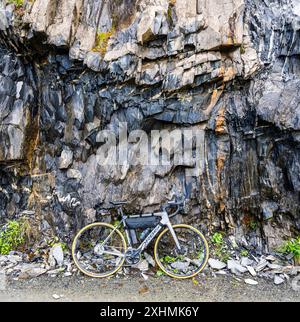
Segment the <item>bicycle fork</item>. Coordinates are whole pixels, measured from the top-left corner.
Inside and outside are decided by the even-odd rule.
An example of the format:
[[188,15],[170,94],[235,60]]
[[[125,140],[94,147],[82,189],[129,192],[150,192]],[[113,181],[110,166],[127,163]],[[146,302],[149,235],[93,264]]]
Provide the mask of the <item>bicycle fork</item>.
[[166,225],[170,231],[172,236],[179,251],[181,250],[181,247],[179,241],[173,228],[168,215],[167,212],[163,212],[162,215],[162,217],[161,224]]

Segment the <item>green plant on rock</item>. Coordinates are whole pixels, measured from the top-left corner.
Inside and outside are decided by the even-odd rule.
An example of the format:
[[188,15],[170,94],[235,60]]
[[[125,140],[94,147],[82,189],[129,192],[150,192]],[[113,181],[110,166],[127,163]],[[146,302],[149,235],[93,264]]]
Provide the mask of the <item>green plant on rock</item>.
[[224,262],[225,262],[230,259],[230,254],[226,248],[222,247],[215,249],[214,253],[217,258]]
[[244,43],[242,43],[240,47],[240,52],[242,55],[245,54],[246,50]]
[[246,257],[250,254],[249,253],[247,250],[243,249],[244,250],[241,250],[240,254],[242,257]]
[[212,243],[216,245],[220,245],[224,243],[223,236],[221,233],[217,232],[211,237],[211,239]]
[[222,233],[218,232],[217,232],[211,237],[211,241],[213,245],[213,251],[214,255],[222,261],[227,261],[230,257],[230,255],[227,249],[226,244],[223,237]]
[[9,5],[10,4],[13,4],[18,8],[22,6],[23,6],[24,2],[24,0],[8,0]]
[[296,237],[298,238],[291,239],[285,242],[278,250],[283,253],[289,254],[293,254],[296,264],[300,264],[300,236]]
[[0,254],[5,255],[9,254],[10,251],[17,250],[19,246],[23,244],[25,241],[25,233],[23,223],[15,220],[16,221],[10,221],[5,225],[3,229],[0,233]]
[[249,224],[250,229],[252,230],[256,230],[258,226],[258,223],[256,221],[252,220]]
[[107,48],[109,40],[114,33],[115,33],[115,27],[113,26],[110,31],[106,32],[101,32],[97,33],[96,38],[95,46],[93,49],[94,52],[98,52],[101,53],[102,56],[104,56],[107,50]]
[[165,256],[159,259],[161,260],[159,261],[169,264],[173,263],[177,261],[181,261],[184,260],[184,256],[183,255],[179,255],[175,257],[169,256],[167,255]]
[[160,277],[166,274],[160,269],[158,271],[157,269],[156,276],[158,277]]
[[47,241],[48,246],[51,247],[57,246],[61,246],[62,250],[65,251],[67,250],[67,244],[63,242],[60,241],[59,237],[56,236],[51,239]]
[[167,19],[169,24],[172,25],[174,24],[173,17],[173,11],[174,7],[176,4],[176,0],[169,0],[168,8],[167,13]]
[[169,263],[173,263],[177,260],[175,259],[177,258],[173,257],[167,255],[160,260],[163,262]]

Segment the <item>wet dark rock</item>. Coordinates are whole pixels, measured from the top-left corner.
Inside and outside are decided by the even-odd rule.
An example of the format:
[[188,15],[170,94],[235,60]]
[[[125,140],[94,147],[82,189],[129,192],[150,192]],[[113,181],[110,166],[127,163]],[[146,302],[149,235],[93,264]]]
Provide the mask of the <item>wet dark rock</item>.
[[277,210],[278,210],[278,206],[276,202],[268,201],[266,201],[262,203],[263,217],[266,220],[271,219],[273,217],[273,213]]
[[[45,227],[47,222],[60,236],[65,236],[85,222],[94,221],[96,216],[89,216],[85,209],[108,208],[110,199],[128,199],[130,211],[155,210],[175,193],[186,193],[188,200],[189,218],[207,232],[222,229],[235,236],[237,243],[260,253],[275,247],[300,228],[300,139],[299,88],[300,62],[299,14],[292,5],[293,0],[279,0],[268,2],[244,0],[244,11],[237,8],[234,1],[228,1],[228,9],[220,11],[219,0],[203,5],[202,12],[179,1],[170,9],[168,1],[163,1],[161,6],[143,1],[138,8],[132,3],[129,18],[114,30],[111,17],[123,17],[124,3],[112,12],[98,2],[86,1],[81,8],[76,7],[76,1],[71,1],[68,10],[62,5],[59,10],[53,10],[53,19],[47,19],[48,9],[57,2],[37,0],[26,5],[23,24],[15,25],[13,6],[0,4],[0,220],[13,217],[28,207],[28,198],[34,189],[46,201],[42,208],[42,217]],[[101,142],[97,142],[97,135],[102,128],[117,133],[119,122],[127,122],[128,130],[142,129],[151,134],[151,130],[200,128],[205,130],[205,143],[202,156],[205,167],[198,177],[189,177],[184,172],[194,164],[164,167],[105,166],[96,162],[96,154]],[[97,51],[94,41],[99,30],[103,33],[113,32],[104,51]],[[27,180],[34,174],[42,178],[38,183]],[[223,34],[217,32],[222,26]]]

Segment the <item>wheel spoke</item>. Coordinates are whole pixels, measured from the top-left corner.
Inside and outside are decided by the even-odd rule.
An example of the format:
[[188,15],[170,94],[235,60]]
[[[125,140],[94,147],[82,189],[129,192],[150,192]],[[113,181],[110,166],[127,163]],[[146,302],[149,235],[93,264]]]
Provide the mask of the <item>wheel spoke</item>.
[[189,226],[179,225],[173,227],[181,247],[180,251],[176,248],[175,242],[169,230],[165,230],[160,236],[157,242],[156,251],[155,255],[159,265],[162,270],[169,275],[174,276],[172,277],[187,278],[193,276],[201,271],[206,264],[208,256],[208,247],[205,239],[201,234],[201,233]]
[[74,260],[78,268],[84,273],[90,276],[97,277],[101,277],[108,276],[116,272],[116,271],[123,263],[126,250],[126,245],[125,240],[121,233],[112,226],[110,225],[99,223],[87,226],[79,232],[75,238],[72,251]]

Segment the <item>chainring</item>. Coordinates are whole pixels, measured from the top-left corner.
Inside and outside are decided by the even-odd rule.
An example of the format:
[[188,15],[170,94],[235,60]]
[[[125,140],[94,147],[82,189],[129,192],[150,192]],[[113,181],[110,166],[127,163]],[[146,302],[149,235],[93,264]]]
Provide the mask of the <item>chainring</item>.
[[141,260],[141,254],[138,250],[133,248],[129,248],[126,252],[125,257],[126,262],[130,265],[134,265],[138,264]]

